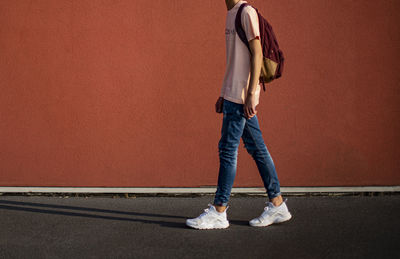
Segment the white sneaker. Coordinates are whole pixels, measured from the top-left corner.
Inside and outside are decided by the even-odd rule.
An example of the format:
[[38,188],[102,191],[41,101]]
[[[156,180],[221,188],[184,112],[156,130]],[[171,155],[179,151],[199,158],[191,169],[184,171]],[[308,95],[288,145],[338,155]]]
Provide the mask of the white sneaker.
[[186,225],[193,228],[200,229],[219,229],[226,228],[229,226],[229,222],[227,219],[227,215],[226,210],[227,210],[229,206],[227,206],[224,212],[220,213],[216,210],[216,209],[212,204],[208,204],[209,207],[206,209],[204,209],[204,212],[196,218],[188,219],[186,221]]
[[284,222],[290,220],[292,217],[291,213],[289,212],[285,202],[288,200],[286,198],[279,207],[275,207],[272,202],[270,202],[266,201],[267,205],[264,209],[264,210],[260,216],[249,221],[249,225],[259,227],[266,226],[271,225],[271,224]]

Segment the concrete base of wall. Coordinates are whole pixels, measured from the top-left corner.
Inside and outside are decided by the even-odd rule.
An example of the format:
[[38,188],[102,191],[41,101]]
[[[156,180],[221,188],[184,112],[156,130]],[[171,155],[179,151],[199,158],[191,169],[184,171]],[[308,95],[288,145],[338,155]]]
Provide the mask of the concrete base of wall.
[[[153,188],[148,187],[144,188],[128,187],[0,187],[0,193],[122,193],[153,194],[157,193],[168,194],[201,194],[216,193],[216,187],[183,188],[184,187],[174,188]],[[289,194],[292,193],[346,193],[369,192],[400,192],[400,186],[355,186],[353,187],[281,187],[281,192]],[[261,187],[245,188],[237,187],[232,188],[232,193],[260,194],[264,194],[266,193],[265,189]]]

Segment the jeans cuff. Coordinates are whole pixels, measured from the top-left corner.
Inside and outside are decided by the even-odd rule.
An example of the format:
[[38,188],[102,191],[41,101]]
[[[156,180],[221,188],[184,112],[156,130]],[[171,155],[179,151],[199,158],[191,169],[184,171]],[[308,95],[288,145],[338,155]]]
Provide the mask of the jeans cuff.
[[214,200],[214,205],[221,206],[225,206],[225,208],[228,204],[228,202],[222,202],[218,200]]
[[277,192],[279,193],[268,193],[268,197],[271,199],[272,199],[279,196],[280,194],[281,196],[281,192]]

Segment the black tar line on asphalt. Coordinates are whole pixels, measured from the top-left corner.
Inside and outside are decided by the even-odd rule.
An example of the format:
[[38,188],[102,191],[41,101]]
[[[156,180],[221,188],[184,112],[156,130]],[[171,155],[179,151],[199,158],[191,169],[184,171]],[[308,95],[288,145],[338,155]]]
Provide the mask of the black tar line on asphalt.
[[249,226],[248,221],[260,215],[268,198],[258,195],[254,196],[232,195],[227,212],[231,227],[221,230],[197,230],[185,226],[185,219],[196,217],[213,201],[213,195],[204,195],[180,197],[139,197],[133,196],[126,199],[107,197],[61,197],[14,195],[0,195],[0,258],[207,258],[400,258],[400,241],[400,195],[372,195],[288,196],[287,206],[294,217],[289,221],[281,224],[258,228]]

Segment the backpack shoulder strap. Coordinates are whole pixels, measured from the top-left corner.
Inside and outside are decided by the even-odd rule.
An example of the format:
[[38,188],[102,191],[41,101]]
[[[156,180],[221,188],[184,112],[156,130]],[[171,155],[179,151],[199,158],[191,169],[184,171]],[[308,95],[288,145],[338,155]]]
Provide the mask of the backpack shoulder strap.
[[246,34],[242,26],[241,19],[241,15],[244,8],[245,7],[250,4],[244,3],[239,7],[239,9],[236,16],[235,23],[235,28],[237,33],[239,37],[245,45],[246,45],[250,52],[251,52],[249,44],[247,40]]

